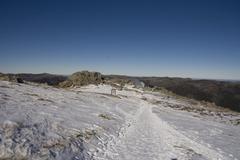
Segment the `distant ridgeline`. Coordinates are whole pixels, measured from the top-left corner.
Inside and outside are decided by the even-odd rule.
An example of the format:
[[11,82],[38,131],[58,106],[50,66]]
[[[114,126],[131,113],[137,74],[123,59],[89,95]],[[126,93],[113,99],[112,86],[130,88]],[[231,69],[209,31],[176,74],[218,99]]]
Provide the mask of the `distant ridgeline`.
[[180,78],[158,77],[134,77],[118,75],[109,75],[104,77],[106,78],[104,79],[109,79],[114,81],[117,82],[127,82],[131,81],[134,82],[136,78],[139,82],[144,82],[145,87],[159,89],[163,88],[176,94],[179,95],[186,97],[191,98],[202,101],[212,102],[219,106],[220,106],[234,110],[240,112],[240,82],[234,81],[228,81],[206,80],[195,80],[188,78]]
[[236,111],[240,111],[240,82],[233,82],[210,80],[195,80],[183,78],[156,77],[134,77],[118,75],[103,75],[98,72],[93,72],[83,71],[81,72],[77,72],[69,76],[57,75],[49,74],[45,73],[41,74],[4,74],[0,73],[0,80],[14,81],[20,83],[24,81],[28,81],[38,83],[48,83],[46,84],[64,88],[68,87],[81,86],[91,84],[99,84],[105,82],[110,82],[113,84],[117,83],[122,86],[127,83],[137,84],[137,86],[153,88],[159,89],[163,88],[168,90],[176,94],[190,98],[203,101],[214,102],[216,105],[231,109]]
[[49,85],[56,86],[61,82],[65,81],[67,78],[67,76],[59,75],[50,74],[46,73],[38,74],[6,74],[0,73],[0,80],[13,81],[17,82],[21,82],[25,81],[39,83],[45,83]]
[[173,92],[173,93],[198,100],[202,100],[210,102],[214,102],[216,105],[228,108],[236,111],[240,111],[240,82],[233,82],[210,80],[196,80],[181,78],[174,78],[162,77],[164,78],[156,77],[143,77],[138,79],[144,82],[146,86],[151,87],[161,87]]

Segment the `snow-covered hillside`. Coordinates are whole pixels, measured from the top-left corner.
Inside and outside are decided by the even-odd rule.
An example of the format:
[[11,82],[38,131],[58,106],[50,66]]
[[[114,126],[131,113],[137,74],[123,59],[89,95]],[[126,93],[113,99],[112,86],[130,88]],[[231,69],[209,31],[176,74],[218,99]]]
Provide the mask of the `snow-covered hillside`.
[[117,96],[110,95],[112,87],[108,85],[91,85],[80,88],[64,89],[53,88],[48,86],[32,84],[18,84],[4,81],[0,81],[0,159],[59,159],[65,160],[69,159],[124,160],[161,160],[210,159],[220,159],[224,160],[231,159],[235,160],[240,159],[240,127],[227,122],[231,120],[235,120],[240,119],[239,114],[227,114],[219,118],[181,110],[177,106],[192,106],[183,101],[171,98],[162,94],[158,94],[135,89],[131,86],[127,86],[121,91],[117,91]]

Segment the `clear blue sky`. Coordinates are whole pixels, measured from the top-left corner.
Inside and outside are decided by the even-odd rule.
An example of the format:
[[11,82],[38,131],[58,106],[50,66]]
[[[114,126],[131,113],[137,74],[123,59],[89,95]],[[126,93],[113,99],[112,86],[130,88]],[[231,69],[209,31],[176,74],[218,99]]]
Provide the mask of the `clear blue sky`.
[[40,73],[45,72],[61,74],[70,74],[76,71],[83,70],[93,70],[102,72],[108,74],[118,74],[156,76],[174,76],[200,78],[233,79],[240,79],[240,0],[175,0],[155,1],[147,0],[143,1],[139,0],[134,1],[128,0],[108,0],[110,1],[98,0],[94,1],[90,0],[86,1],[68,0],[64,1],[58,0],[32,0],[28,1],[24,0],[0,0],[0,72],[25,72]]

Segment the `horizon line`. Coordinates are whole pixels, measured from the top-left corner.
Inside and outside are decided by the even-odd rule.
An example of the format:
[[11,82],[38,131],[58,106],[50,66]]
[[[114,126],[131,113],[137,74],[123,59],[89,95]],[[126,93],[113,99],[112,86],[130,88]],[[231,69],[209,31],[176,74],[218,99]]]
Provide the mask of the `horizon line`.
[[32,75],[37,74],[47,74],[54,75],[65,76],[69,76],[77,72],[87,71],[90,72],[98,72],[102,74],[102,75],[115,76],[119,76],[134,77],[132,78],[136,77],[140,77],[155,78],[180,78],[184,79],[201,80],[208,80],[225,81],[232,81],[232,82],[236,81],[236,82],[240,81],[240,79],[236,79],[220,78],[206,78],[192,77],[176,76],[161,76],[151,75],[145,76],[137,75],[121,74],[106,73],[98,71],[88,70],[81,70],[68,74],[64,74],[49,72],[34,72],[36,73],[30,72],[11,72],[5,73],[7,72],[1,72],[0,70],[0,73],[7,74],[34,74]]

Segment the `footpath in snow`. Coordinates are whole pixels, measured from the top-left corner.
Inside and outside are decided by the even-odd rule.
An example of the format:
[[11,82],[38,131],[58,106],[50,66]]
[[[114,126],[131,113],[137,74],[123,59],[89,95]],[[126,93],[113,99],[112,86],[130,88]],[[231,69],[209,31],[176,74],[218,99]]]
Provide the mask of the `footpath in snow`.
[[134,120],[131,125],[127,128],[125,132],[116,143],[115,146],[111,146],[106,152],[105,157],[97,157],[96,159],[126,160],[144,160],[148,159],[155,160],[183,160],[190,159],[195,160],[202,159],[227,159],[220,154],[213,150],[201,145],[194,141],[186,137],[171,127],[165,122],[160,119],[156,114],[152,113],[152,105],[142,101],[139,105],[141,105],[140,111],[136,116]]
[[[127,86],[123,91],[117,91],[117,96],[110,95],[112,87],[108,85],[91,85],[80,88],[73,88],[68,90],[53,88],[48,86],[32,84],[17,84],[9,82],[0,81],[0,159],[33,159],[84,160],[88,159],[101,160],[229,160],[238,160],[240,157],[240,130],[239,126],[221,123],[207,118],[197,117],[189,112],[176,110],[168,106],[185,105],[183,101],[178,102],[173,99],[166,99],[163,95],[150,92],[146,92]],[[155,101],[159,103],[151,103]]]

